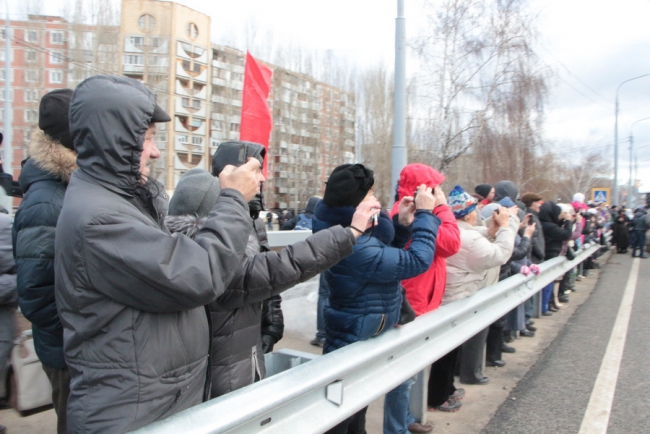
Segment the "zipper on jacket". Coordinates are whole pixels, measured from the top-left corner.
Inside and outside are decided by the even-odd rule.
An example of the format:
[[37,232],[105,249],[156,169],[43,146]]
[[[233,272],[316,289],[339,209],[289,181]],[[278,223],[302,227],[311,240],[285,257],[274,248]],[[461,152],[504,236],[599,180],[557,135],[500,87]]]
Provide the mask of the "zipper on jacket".
[[252,378],[251,384],[262,379],[257,356],[257,345],[256,345],[252,347],[252,362],[251,369],[252,367],[251,376],[251,380]]
[[375,336],[381,333],[383,330],[385,326],[386,320],[386,315],[384,314],[382,314],[382,316],[380,324],[378,329],[374,335]]

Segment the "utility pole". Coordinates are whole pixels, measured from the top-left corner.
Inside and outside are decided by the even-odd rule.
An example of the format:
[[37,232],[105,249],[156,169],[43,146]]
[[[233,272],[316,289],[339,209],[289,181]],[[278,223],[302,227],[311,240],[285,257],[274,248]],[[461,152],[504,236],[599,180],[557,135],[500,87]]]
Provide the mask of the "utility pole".
[[619,205],[618,176],[618,120],[619,106],[618,93],[622,85],[628,82],[648,76],[649,74],[645,74],[640,76],[629,79],[624,81],[618,86],[616,90],[615,107],[615,136],[614,159],[614,190],[611,204]]
[[395,65],[394,102],[394,134],[392,154],[391,187],[391,198],[398,182],[401,170],[407,163],[406,132],[406,69],[405,71],[406,51],[405,20],[404,13],[404,0],[397,0],[397,12],[395,36]]

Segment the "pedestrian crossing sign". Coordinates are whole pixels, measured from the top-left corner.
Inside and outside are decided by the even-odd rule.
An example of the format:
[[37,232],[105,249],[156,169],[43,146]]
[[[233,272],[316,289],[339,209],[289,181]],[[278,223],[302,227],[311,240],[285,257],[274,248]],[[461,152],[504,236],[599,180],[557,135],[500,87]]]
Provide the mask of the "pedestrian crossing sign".
[[592,188],[591,193],[592,198],[592,202],[600,204],[609,204],[609,200],[611,196],[610,193],[610,189],[608,188]]

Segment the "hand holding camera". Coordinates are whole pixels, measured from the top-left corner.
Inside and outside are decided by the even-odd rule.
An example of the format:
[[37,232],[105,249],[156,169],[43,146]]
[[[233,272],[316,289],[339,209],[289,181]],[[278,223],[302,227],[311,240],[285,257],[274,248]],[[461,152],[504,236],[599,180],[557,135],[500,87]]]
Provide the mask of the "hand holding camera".
[[424,183],[417,188],[416,193],[414,198],[416,210],[425,210],[432,211],[436,206],[436,199],[432,192],[432,188],[427,187]]

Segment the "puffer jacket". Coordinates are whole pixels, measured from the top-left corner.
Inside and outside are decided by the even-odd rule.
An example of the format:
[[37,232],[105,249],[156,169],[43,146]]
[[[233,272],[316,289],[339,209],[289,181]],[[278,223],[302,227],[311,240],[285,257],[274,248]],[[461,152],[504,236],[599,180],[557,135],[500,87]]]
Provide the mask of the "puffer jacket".
[[461,244],[459,252],[447,259],[447,285],[443,296],[442,305],[473,295],[476,291],[497,281],[499,274],[500,266],[506,263],[512,255],[519,221],[516,217],[511,216],[508,225],[498,229],[493,240],[488,235],[489,224],[485,226],[473,226],[463,220],[457,221],[460,229]]
[[[357,241],[353,255],[346,258],[325,272],[325,279],[330,289],[329,305],[325,310],[326,334],[324,353],[328,353],[354,342],[371,338],[395,326],[399,318],[401,303],[401,281],[421,274],[430,267],[434,255],[436,238],[440,222],[439,218],[426,211],[417,211],[411,227],[411,244],[406,250],[390,246],[395,236],[395,226],[389,216],[384,213],[380,214],[378,225],[365,232]],[[335,225],[350,225],[355,208],[351,207],[329,207],[322,200],[317,205],[313,220],[315,233]]]
[[29,158],[24,162],[19,179],[19,183],[24,195],[15,217],[12,234],[17,273],[17,282],[21,312],[32,324],[35,350],[42,364],[59,369],[66,369],[63,351],[63,330],[56,307],[54,287],[54,255],[55,229],[62,205],[67,185],[73,172],[76,168],[76,154],[71,150],[45,136],[43,132],[37,129],[32,135],[29,147]]
[[[404,280],[402,284],[405,289],[406,296],[413,309],[418,316],[436,309],[440,306],[445,289],[446,281],[446,258],[456,254],[460,248],[460,231],[456,220],[448,204],[439,204],[433,212],[441,221],[436,239],[436,248],[433,262],[427,271],[414,278]],[[422,164],[409,164],[401,171],[398,187],[398,196],[396,202],[390,214],[394,217],[398,214],[400,200],[406,196],[412,196],[417,188],[423,183],[432,188],[439,185],[445,180],[444,176],[430,167]]]
[[[211,364],[212,372],[211,397],[215,398],[248,385],[264,377],[265,371],[261,339],[262,329],[262,303],[301,282],[308,280],[351,254],[355,239],[351,230],[336,226],[285,248],[280,252],[260,252],[265,239],[259,232],[251,231],[248,240],[245,259],[236,266],[235,275],[224,294],[209,306],[212,325],[212,345]],[[187,215],[166,217],[166,224],[172,231],[191,235],[198,232],[206,220]],[[258,219],[259,225],[257,231],[264,231],[263,222]]]
[[18,296],[16,289],[16,269],[11,250],[11,230],[13,220],[8,214],[0,213],[0,369],[3,369],[9,359],[12,348],[15,335],[15,314]]
[[208,359],[210,337],[205,306],[223,293],[241,262],[252,226],[247,203],[238,191],[226,188],[222,191],[205,224],[194,240],[179,234],[170,234],[163,223],[168,203],[162,185],[150,179],[144,185],[140,181],[140,161],[145,134],[155,107],[155,96],[137,80],[114,76],[94,76],[81,83],[74,92],[70,107],[70,129],[78,155],[77,162],[79,169],[74,172],[68,187],[56,230],[55,245],[55,290],[57,306],[64,329],[64,353],[71,377],[67,416],[69,433],[105,432],[118,433],[133,430],[203,402],[209,392]]
[[562,250],[565,241],[569,240],[573,233],[573,223],[569,220],[560,221],[559,217],[562,211],[559,205],[549,200],[542,205],[538,216],[541,223],[545,240],[545,259],[548,260],[559,256]]
[[650,229],[650,223],[648,219],[647,212],[644,210],[639,208],[635,212],[633,220],[631,225],[633,230],[638,231],[642,231],[644,232]]

